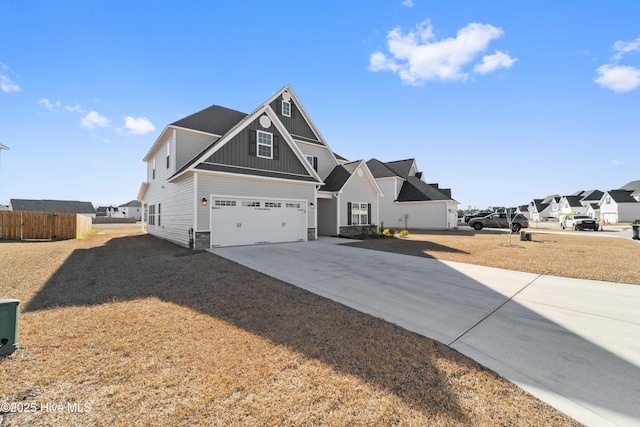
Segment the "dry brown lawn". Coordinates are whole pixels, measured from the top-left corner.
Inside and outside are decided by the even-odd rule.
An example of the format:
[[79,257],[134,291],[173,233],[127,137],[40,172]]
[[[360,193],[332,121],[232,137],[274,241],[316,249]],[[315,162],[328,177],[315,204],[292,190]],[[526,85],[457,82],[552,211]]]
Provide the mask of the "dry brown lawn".
[[[565,426],[577,423],[488,370],[446,346],[205,252],[193,252],[140,233],[134,227],[104,227],[102,233],[80,240],[32,243],[0,242],[0,296],[21,299],[19,350],[0,361],[0,405],[5,414],[2,426],[107,425],[111,426],[258,425],[435,425]],[[73,405],[85,412],[72,412]]]
[[548,275],[632,284],[640,284],[640,269],[638,265],[640,258],[640,242],[629,239],[599,236],[596,232],[580,232],[570,231],[554,234],[537,232],[531,228],[532,241],[521,241],[519,234],[513,234],[510,239],[506,232],[497,230],[483,230],[479,232],[461,229],[449,231],[428,231],[412,230],[406,238],[393,238],[369,239],[348,245],[366,248],[438,259]]

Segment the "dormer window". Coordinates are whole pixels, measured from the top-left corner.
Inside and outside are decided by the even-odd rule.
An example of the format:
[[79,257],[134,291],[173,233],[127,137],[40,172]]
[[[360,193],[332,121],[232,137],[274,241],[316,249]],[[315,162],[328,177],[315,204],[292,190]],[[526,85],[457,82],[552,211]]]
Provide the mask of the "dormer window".
[[291,117],[291,103],[288,101],[282,101],[282,115],[287,117]]
[[273,157],[273,135],[270,133],[262,131],[257,131],[257,157],[272,159]]

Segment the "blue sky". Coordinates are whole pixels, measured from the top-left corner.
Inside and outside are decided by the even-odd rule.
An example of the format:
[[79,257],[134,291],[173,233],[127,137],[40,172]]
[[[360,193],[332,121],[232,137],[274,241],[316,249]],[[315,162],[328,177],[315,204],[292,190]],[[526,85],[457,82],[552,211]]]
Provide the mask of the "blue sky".
[[232,2],[96,1],[0,1],[0,143],[10,148],[0,153],[0,203],[8,204],[9,198],[84,200],[99,205],[122,204],[134,199],[145,176],[143,157],[166,125],[213,103],[248,113],[289,82],[333,150],[350,160],[376,158],[383,161],[415,158],[426,179],[451,190],[460,207],[515,206],[556,193],[563,195],[582,190],[617,188],[640,177],[640,1],[582,1],[436,1],[432,0],[292,2],[236,1]]

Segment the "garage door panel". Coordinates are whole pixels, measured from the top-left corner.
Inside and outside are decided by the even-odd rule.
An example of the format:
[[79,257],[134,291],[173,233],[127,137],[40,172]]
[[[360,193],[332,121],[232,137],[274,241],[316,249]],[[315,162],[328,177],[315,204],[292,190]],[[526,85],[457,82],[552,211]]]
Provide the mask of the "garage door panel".
[[306,236],[306,218],[305,203],[300,201],[228,198],[218,198],[214,197],[211,212],[211,246],[227,246],[296,241],[305,240]]

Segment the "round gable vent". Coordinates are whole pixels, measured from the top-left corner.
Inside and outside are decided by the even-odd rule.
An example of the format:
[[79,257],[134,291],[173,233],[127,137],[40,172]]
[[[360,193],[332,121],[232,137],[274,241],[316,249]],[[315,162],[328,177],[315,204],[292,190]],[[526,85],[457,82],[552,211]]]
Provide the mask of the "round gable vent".
[[285,91],[284,93],[283,91],[282,98],[285,102],[289,102],[291,98],[289,93]]
[[359,168],[357,171],[357,173],[358,177],[362,177],[363,175],[363,170]]
[[264,128],[269,128],[271,125],[271,121],[269,117],[265,115],[264,115],[260,117],[259,121],[260,125]]

